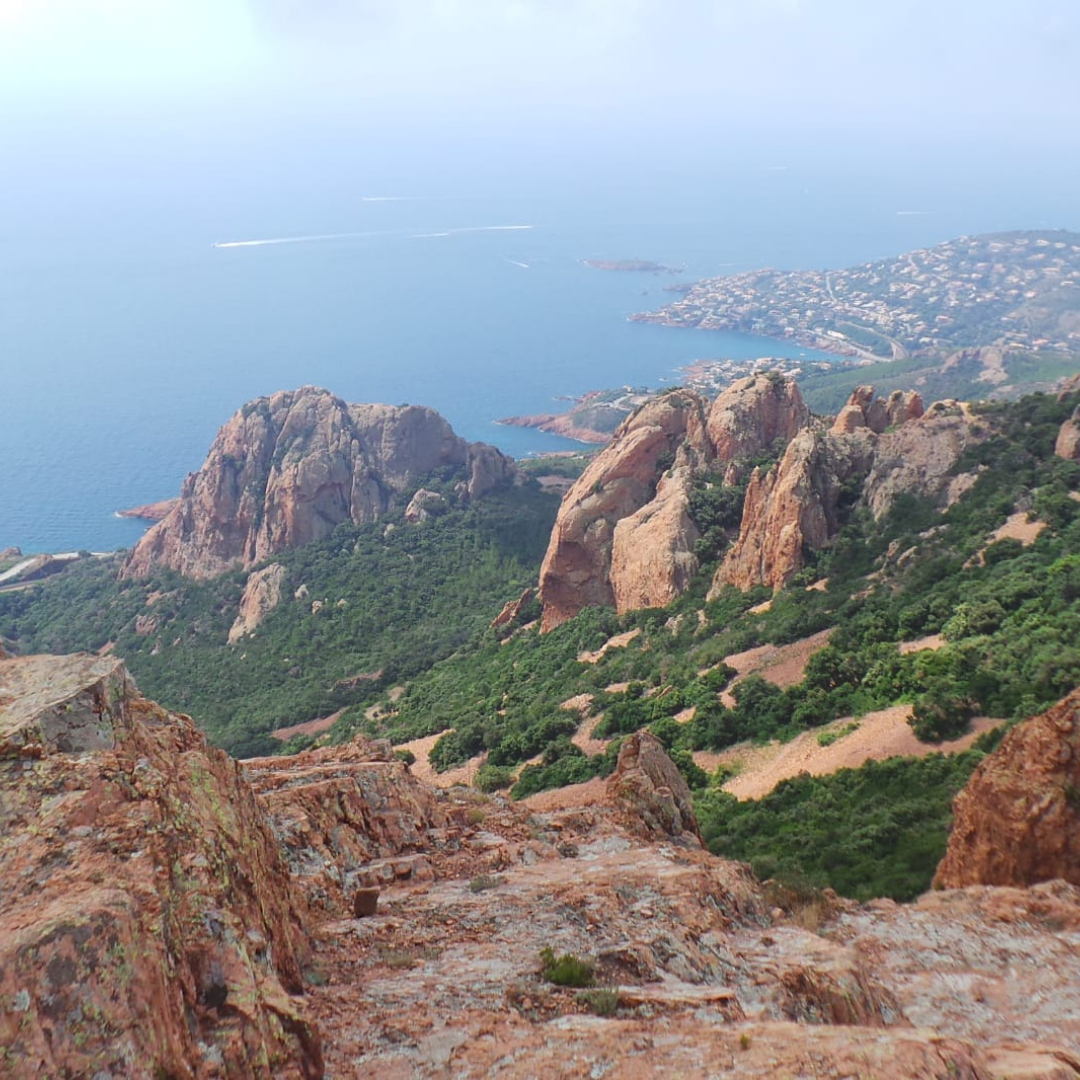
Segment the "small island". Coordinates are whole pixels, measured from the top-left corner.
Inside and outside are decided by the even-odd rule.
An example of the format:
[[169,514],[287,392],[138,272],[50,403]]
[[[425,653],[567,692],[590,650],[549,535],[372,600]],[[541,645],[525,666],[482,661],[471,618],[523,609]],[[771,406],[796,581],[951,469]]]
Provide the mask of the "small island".
[[637,259],[615,260],[585,259],[582,264],[594,269],[616,272],[637,272],[658,274],[663,273],[677,274],[683,271],[683,267],[669,267],[653,261]]

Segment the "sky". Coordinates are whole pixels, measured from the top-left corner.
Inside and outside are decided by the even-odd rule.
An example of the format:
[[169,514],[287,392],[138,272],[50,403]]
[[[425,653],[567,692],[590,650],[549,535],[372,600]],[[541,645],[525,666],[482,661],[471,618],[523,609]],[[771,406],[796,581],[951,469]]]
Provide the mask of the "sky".
[[1036,139],[1074,126],[1080,94],[1080,4],[1066,0],[894,0],[886,5],[855,0],[506,0],[0,0],[0,117],[63,116],[107,107],[118,119],[164,107],[217,124],[271,107],[292,116],[346,117],[373,123],[469,122],[504,127],[521,120],[573,131],[658,124],[687,138],[718,122],[773,131],[894,132],[899,139],[963,133]]

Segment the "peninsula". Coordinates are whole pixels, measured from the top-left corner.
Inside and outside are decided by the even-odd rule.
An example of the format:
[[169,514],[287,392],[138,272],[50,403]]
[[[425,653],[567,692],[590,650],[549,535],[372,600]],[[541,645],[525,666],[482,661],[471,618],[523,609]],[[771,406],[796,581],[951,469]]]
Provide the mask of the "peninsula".
[[496,422],[504,425],[531,428],[589,444],[603,444],[608,442],[620,422],[656,392],[646,388],[625,386],[621,388],[591,391],[574,400],[572,406],[565,412],[506,417]]
[[633,314],[631,321],[759,334],[866,359],[897,359],[988,346],[1030,353],[1080,355],[1080,234],[1073,231],[1019,231],[966,237],[845,270],[784,271],[767,269],[701,280],[682,297],[658,311]]

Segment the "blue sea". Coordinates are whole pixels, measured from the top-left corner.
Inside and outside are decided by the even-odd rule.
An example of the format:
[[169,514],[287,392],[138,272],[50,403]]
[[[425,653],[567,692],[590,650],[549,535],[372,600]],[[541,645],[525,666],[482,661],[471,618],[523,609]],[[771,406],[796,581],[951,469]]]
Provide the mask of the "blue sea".
[[[130,547],[145,525],[115,518],[115,510],[175,495],[185,474],[199,467],[219,425],[249,398],[304,384],[322,385],[347,400],[428,404],[443,413],[463,437],[492,442],[514,456],[575,445],[537,432],[494,424],[502,416],[557,410],[563,397],[602,387],[675,383],[679,366],[701,358],[811,355],[771,340],[629,323],[626,315],[670,301],[665,283],[762,267],[839,267],[882,257],[965,233],[1075,224],[1072,189],[1047,187],[1027,194],[1023,177],[982,176],[979,186],[967,172],[881,176],[868,168],[842,170],[829,155],[808,159],[773,149],[689,169],[640,169],[627,157],[606,175],[522,169],[496,177],[462,168],[445,175],[331,168],[314,160],[236,165],[219,174],[205,162],[188,172],[164,167],[136,175],[87,147],[72,180],[25,186],[0,209],[0,548],[18,544],[25,552]],[[590,270],[581,260],[639,258],[685,268],[678,277]]]

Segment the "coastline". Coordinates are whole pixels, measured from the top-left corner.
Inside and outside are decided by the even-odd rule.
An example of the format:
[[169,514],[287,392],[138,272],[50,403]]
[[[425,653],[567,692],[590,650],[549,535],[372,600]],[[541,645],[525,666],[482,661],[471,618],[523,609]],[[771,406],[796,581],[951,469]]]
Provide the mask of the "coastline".
[[695,323],[672,317],[662,309],[654,312],[636,312],[626,316],[629,322],[659,325],[679,329],[739,333],[800,346],[842,357],[848,357],[875,363],[887,362],[887,358],[879,356],[853,345],[850,341],[793,329],[780,333],[762,327],[742,325],[738,320],[723,319],[713,316]]
[[508,417],[494,421],[500,425],[534,429],[550,434],[556,435],[590,445],[602,445],[610,441],[611,434],[580,426],[572,420],[571,409],[564,413],[550,413]]

